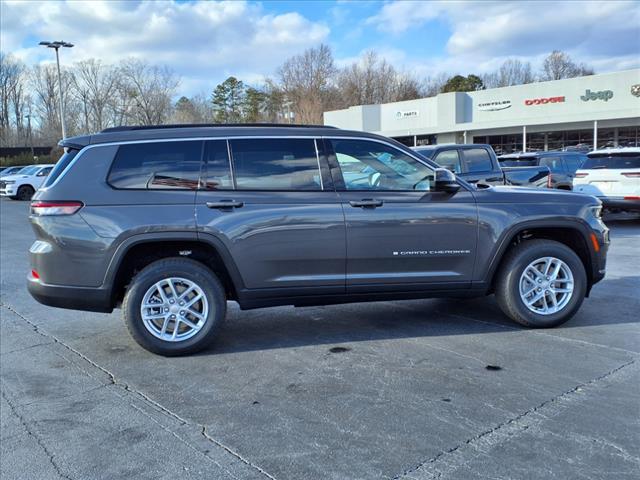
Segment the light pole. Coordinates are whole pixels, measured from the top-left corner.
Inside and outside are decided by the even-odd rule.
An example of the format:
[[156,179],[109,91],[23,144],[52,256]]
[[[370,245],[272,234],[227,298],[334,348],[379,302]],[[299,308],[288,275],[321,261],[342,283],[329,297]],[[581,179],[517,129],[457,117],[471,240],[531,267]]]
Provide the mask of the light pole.
[[61,74],[59,56],[59,48],[64,47],[70,48],[74,46],[73,44],[67,42],[61,41],[56,41],[50,42],[46,41],[42,41],[38,43],[40,45],[55,49],[56,57],[58,78],[59,90],[60,118],[61,122],[62,134],[62,139],[66,138],[66,131],[64,117],[64,111],[63,90],[61,80]]

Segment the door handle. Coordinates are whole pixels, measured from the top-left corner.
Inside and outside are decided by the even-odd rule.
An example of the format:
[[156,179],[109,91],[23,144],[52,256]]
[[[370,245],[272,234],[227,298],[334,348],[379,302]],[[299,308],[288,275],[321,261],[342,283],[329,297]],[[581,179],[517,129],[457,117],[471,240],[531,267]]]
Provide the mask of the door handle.
[[244,203],[245,202],[230,200],[224,200],[217,202],[206,202],[206,207],[213,209],[226,209],[239,208],[243,207]]
[[381,200],[369,199],[364,199],[360,201],[350,201],[349,203],[352,207],[371,208],[381,207],[383,205],[383,201]]

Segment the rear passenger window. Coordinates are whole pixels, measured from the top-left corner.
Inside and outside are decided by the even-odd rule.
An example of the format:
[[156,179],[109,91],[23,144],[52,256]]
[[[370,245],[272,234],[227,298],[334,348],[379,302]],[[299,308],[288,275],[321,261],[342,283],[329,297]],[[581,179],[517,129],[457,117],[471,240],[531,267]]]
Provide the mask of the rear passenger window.
[[436,156],[434,160],[438,165],[447,169],[457,174],[461,173],[461,169],[459,156],[458,151],[454,149],[441,152]]
[[470,149],[464,149],[462,150],[465,168],[465,172],[469,173],[482,172],[489,172],[493,170],[491,159],[487,150],[483,148],[474,148]]
[[562,173],[564,169],[561,158],[556,156],[551,156],[547,157],[540,158],[539,166],[547,166],[551,172]]
[[323,189],[314,139],[275,139],[254,139],[230,140],[232,154],[236,188],[242,190],[292,190],[315,191]]
[[124,189],[198,189],[202,151],[202,141],[176,141],[167,142],[127,144],[120,146],[117,153],[108,177],[108,183],[115,188]]
[[224,190],[233,189],[233,184],[230,169],[227,144],[226,140],[206,141],[205,152],[204,179],[203,184],[203,188],[207,190]]

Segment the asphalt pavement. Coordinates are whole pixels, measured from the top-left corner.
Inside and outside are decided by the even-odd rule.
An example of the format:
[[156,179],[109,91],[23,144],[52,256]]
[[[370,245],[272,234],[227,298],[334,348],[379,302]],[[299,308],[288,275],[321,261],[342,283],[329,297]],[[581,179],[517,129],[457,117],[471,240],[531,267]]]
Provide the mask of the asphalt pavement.
[[2,199],[0,206],[0,361],[1,397],[0,476],[3,480],[18,479],[334,479],[640,479],[640,219],[624,216],[608,218],[612,239],[606,279],[596,286],[576,316],[560,328],[532,331],[515,325],[501,313],[492,297],[472,300],[438,299],[303,308],[281,307],[243,312],[230,302],[227,320],[211,350],[183,358],[160,358],[138,347],[128,334],[117,309],[112,315],[49,308],[35,302],[26,291],[27,251],[33,240],[26,203]]

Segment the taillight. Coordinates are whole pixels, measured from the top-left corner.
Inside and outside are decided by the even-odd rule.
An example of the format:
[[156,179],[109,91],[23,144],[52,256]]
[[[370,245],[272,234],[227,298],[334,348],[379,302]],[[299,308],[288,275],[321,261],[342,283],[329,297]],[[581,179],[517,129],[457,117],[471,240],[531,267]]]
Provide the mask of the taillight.
[[547,188],[552,188],[552,179],[551,174],[550,172],[547,178]]
[[33,201],[31,204],[31,213],[35,215],[44,216],[67,215],[72,215],[82,208],[83,204],[82,202],[74,201],[59,201],[55,202],[41,201]]
[[589,174],[584,172],[580,172],[575,174],[575,178],[583,178],[589,175]]
[[630,196],[623,196],[624,200],[640,200],[640,196],[634,195]]
[[640,172],[621,172],[621,176],[622,175],[629,178],[640,178]]

